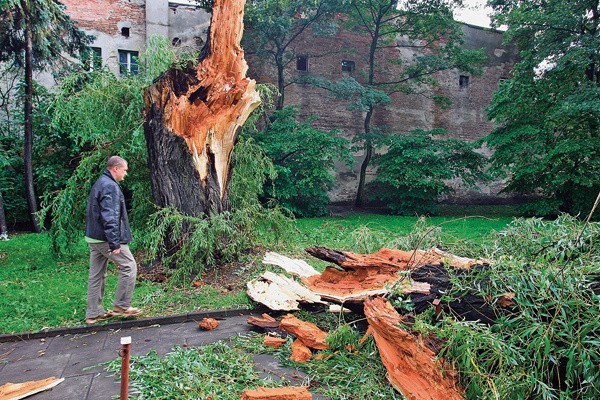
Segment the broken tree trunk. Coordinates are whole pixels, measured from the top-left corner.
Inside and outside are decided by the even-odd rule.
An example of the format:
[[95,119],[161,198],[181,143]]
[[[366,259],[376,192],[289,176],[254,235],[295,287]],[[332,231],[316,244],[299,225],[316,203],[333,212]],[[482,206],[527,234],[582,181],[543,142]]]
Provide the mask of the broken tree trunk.
[[145,118],[144,131],[147,143],[149,164],[155,201],[161,207],[174,206],[179,212],[192,216],[213,215],[229,209],[228,192],[232,166],[231,161],[232,152],[240,130],[249,115],[260,103],[259,95],[255,88],[255,81],[246,77],[247,66],[240,43],[242,37],[244,0],[214,0],[210,30],[207,42],[195,68],[172,68],[160,77],[156,83],[145,90]]
[[399,327],[402,321],[402,316],[398,314],[388,301],[380,297],[366,301],[364,309],[369,325],[369,332],[373,335],[383,363],[388,373],[387,377],[390,383],[406,398],[410,400],[458,400],[463,398],[462,391],[458,385],[456,371],[444,364],[442,360],[436,360],[436,355],[427,347],[422,339]]

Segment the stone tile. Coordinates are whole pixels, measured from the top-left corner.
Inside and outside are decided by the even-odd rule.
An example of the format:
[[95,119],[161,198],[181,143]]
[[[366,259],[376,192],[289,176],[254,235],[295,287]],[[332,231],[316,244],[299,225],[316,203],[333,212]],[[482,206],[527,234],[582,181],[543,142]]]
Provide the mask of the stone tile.
[[61,377],[64,370],[70,358],[70,354],[64,354],[62,355],[47,355],[33,359],[25,359],[8,363],[2,370],[0,376],[0,382],[4,383],[9,382],[17,383],[20,382],[44,379],[52,376],[57,377]]
[[121,337],[130,336],[132,341],[131,344],[131,356],[147,355],[152,350],[156,351],[158,355],[163,355],[171,351],[174,346],[185,345],[185,338],[176,336],[171,333],[169,329],[163,329],[159,326],[149,326],[151,327],[135,328],[109,333],[106,342],[104,346],[104,350],[111,349],[119,350],[121,346],[120,343]]
[[113,398],[113,396],[119,396],[120,392],[120,381],[115,379],[115,377],[107,373],[101,373],[93,375],[92,383],[87,396],[86,400],[105,400]]
[[47,346],[47,351],[52,354],[64,354],[75,353],[86,350],[99,352],[104,348],[104,344],[109,333],[105,331],[103,332],[96,332],[85,334],[79,334],[59,336],[53,338],[51,343]]
[[85,375],[81,376],[64,378],[65,380],[50,390],[39,393],[27,398],[33,400],[79,400],[86,399],[93,377],[92,375]]
[[42,356],[53,339],[54,338],[48,338],[46,339],[37,339],[24,341],[0,343],[0,364],[1,364],[7,361],[12,362],[27,359],[34,359]]

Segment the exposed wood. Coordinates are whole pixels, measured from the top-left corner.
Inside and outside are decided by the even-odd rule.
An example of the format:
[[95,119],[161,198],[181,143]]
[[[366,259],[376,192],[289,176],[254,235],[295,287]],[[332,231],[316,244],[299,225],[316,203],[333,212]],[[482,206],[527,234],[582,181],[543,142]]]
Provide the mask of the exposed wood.
[[312,352],[309,347],[304,344],[301,339],[297,339],[293,341],[291,347],[292,353],[290,359],[295,362],[301,363],[309,361],[312,357]]
[[312,394],[309,392],[307,387],[295,387],[273,388],[264,388],[259,388],[246,390],[242,395],[241,400],[312,400]]
[[265,313],[263,313],[261,318],[259,317],[249,316],[247,320],[248,323],[262,328],[278,329],[279,327],[279,321],[278,321],[269,315]]
[[45,379],[36,381],[30,381],[19,383],[7,383],[0,386],[0,400],[18,400],[52,388],[64,381],[64,378],[58,379],[54,377],[50,377]]
[[280,329],[291,334],[295,337],[303,342],[307,346],[311,348],[320,350],[327,349],[328,346],[325,341],[327,337],[327,333],[318,328],[314,323],[303,321],[291,314],[287,314],[280,320]]
[[201,322],[199,324],[199,328],[202,330],[206,330],[206,331],[215,329],[219,326],[219,322],[215,319],[211,318],[203,318]]
[[279,348],[284,345],[287,341],[288,340],[278,337],[277,337],[266,335],[264,338],[264,345],[270,347],[277,348],[275,349]]
[[280,267],[290,274],[296,276],[303,277],[307,277],[320,274],[319,272],[309,265],[306,261],[298,259],[292,259],[274,252],[267,252],[264,257],[262,261],[265,264],[275,265]]
[[320,296],[314,293],[302,285],[290,278],[267,271],[262,274],[261,278],[247,283],[247,293],[253,300],[265,305],[271,309],[285,311],[299,310],[300,303],[322,303]]
[[425,344],[422,338],[399,327],[403,319],[390,304],[382,298],[379,297],[365,302],[364,309],[370,327],[370,331],[373,335],[383,363],[388,373],[387,377],[391,384],[406,398],[410,400],[457,400],[463,398],[461,390],[457,382],[457,373],[440,360],[436,360],[436,355]]
[[173,206],[182,213],[194,216],[213,215],[229,208],[228,193],[232,167],[231,160],[232,151],[242,126],[250,114],[260,103],[259,95],[255,88],[255,81],[246,77],[247,66],[240,43],[243,30],[244,0],[214,0],[210,30],[207,43],[195,68],[190,67],[182,69],[171,68],[144,92],[145,118],[144,130],[147,143],[153,193],[157,204],[161,207]]

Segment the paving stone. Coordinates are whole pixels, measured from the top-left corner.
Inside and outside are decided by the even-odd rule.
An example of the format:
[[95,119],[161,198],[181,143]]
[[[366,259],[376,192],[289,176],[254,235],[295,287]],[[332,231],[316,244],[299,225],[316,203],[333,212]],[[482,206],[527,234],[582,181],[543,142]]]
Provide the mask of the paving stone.
[[37,339],[24,341],[0,343],[0,364],[6,361],[12,362],[27,359],[34,359],[39,357],[44,354],[47,348],[53,339],[54,338],[49,338],[45,339]]
[[115,377],[105,372],[106,373],[97,374],[93,375],[92,383],[89,390],[86,400],[105,400],[113,398],[113,396],[119,396],[120,392],[120,381],[116,380],[115,381]]
[[185,344],[185,338],[174,335],[169,328],[156,326],[147,327],[116,331],[108,335],[107,340],[104,346],[104,350],[111,349],[119,350],[121,346],[120,341],[122,337],[131,336],[131,356],[145,355],[154,350],[161,356],[171,351],[174,346],[180,346]]
[[85,399],[88,393],[93,377],[92,375],[83,375],[81,376],[71,377],[65,378],[65,380],[50,390],[39,393],[27,398],[33,400],[78,400]]
[[55,377],[61,377],[64,370],[70,358],[70,354],[64,354],[60,355],[47,355],[33,359],[25,359],[8,363],[2,370],[0,376],[0,384],[11,382],[15,383],[35,380],[39,380],[54,376]]

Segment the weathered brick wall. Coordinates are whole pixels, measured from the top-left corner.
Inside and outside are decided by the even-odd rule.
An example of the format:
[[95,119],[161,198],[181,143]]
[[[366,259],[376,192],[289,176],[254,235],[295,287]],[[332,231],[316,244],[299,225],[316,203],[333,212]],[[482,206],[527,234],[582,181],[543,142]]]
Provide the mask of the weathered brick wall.
[[117,24],[122,21],[126,20],[132,22],[132,27],[139,29],[145,26],[145,0],[62,0],[66,7],[68,13],[72,19],[78,21],[78,25],[81,29],[101,32],[111,36],[120,34]]

